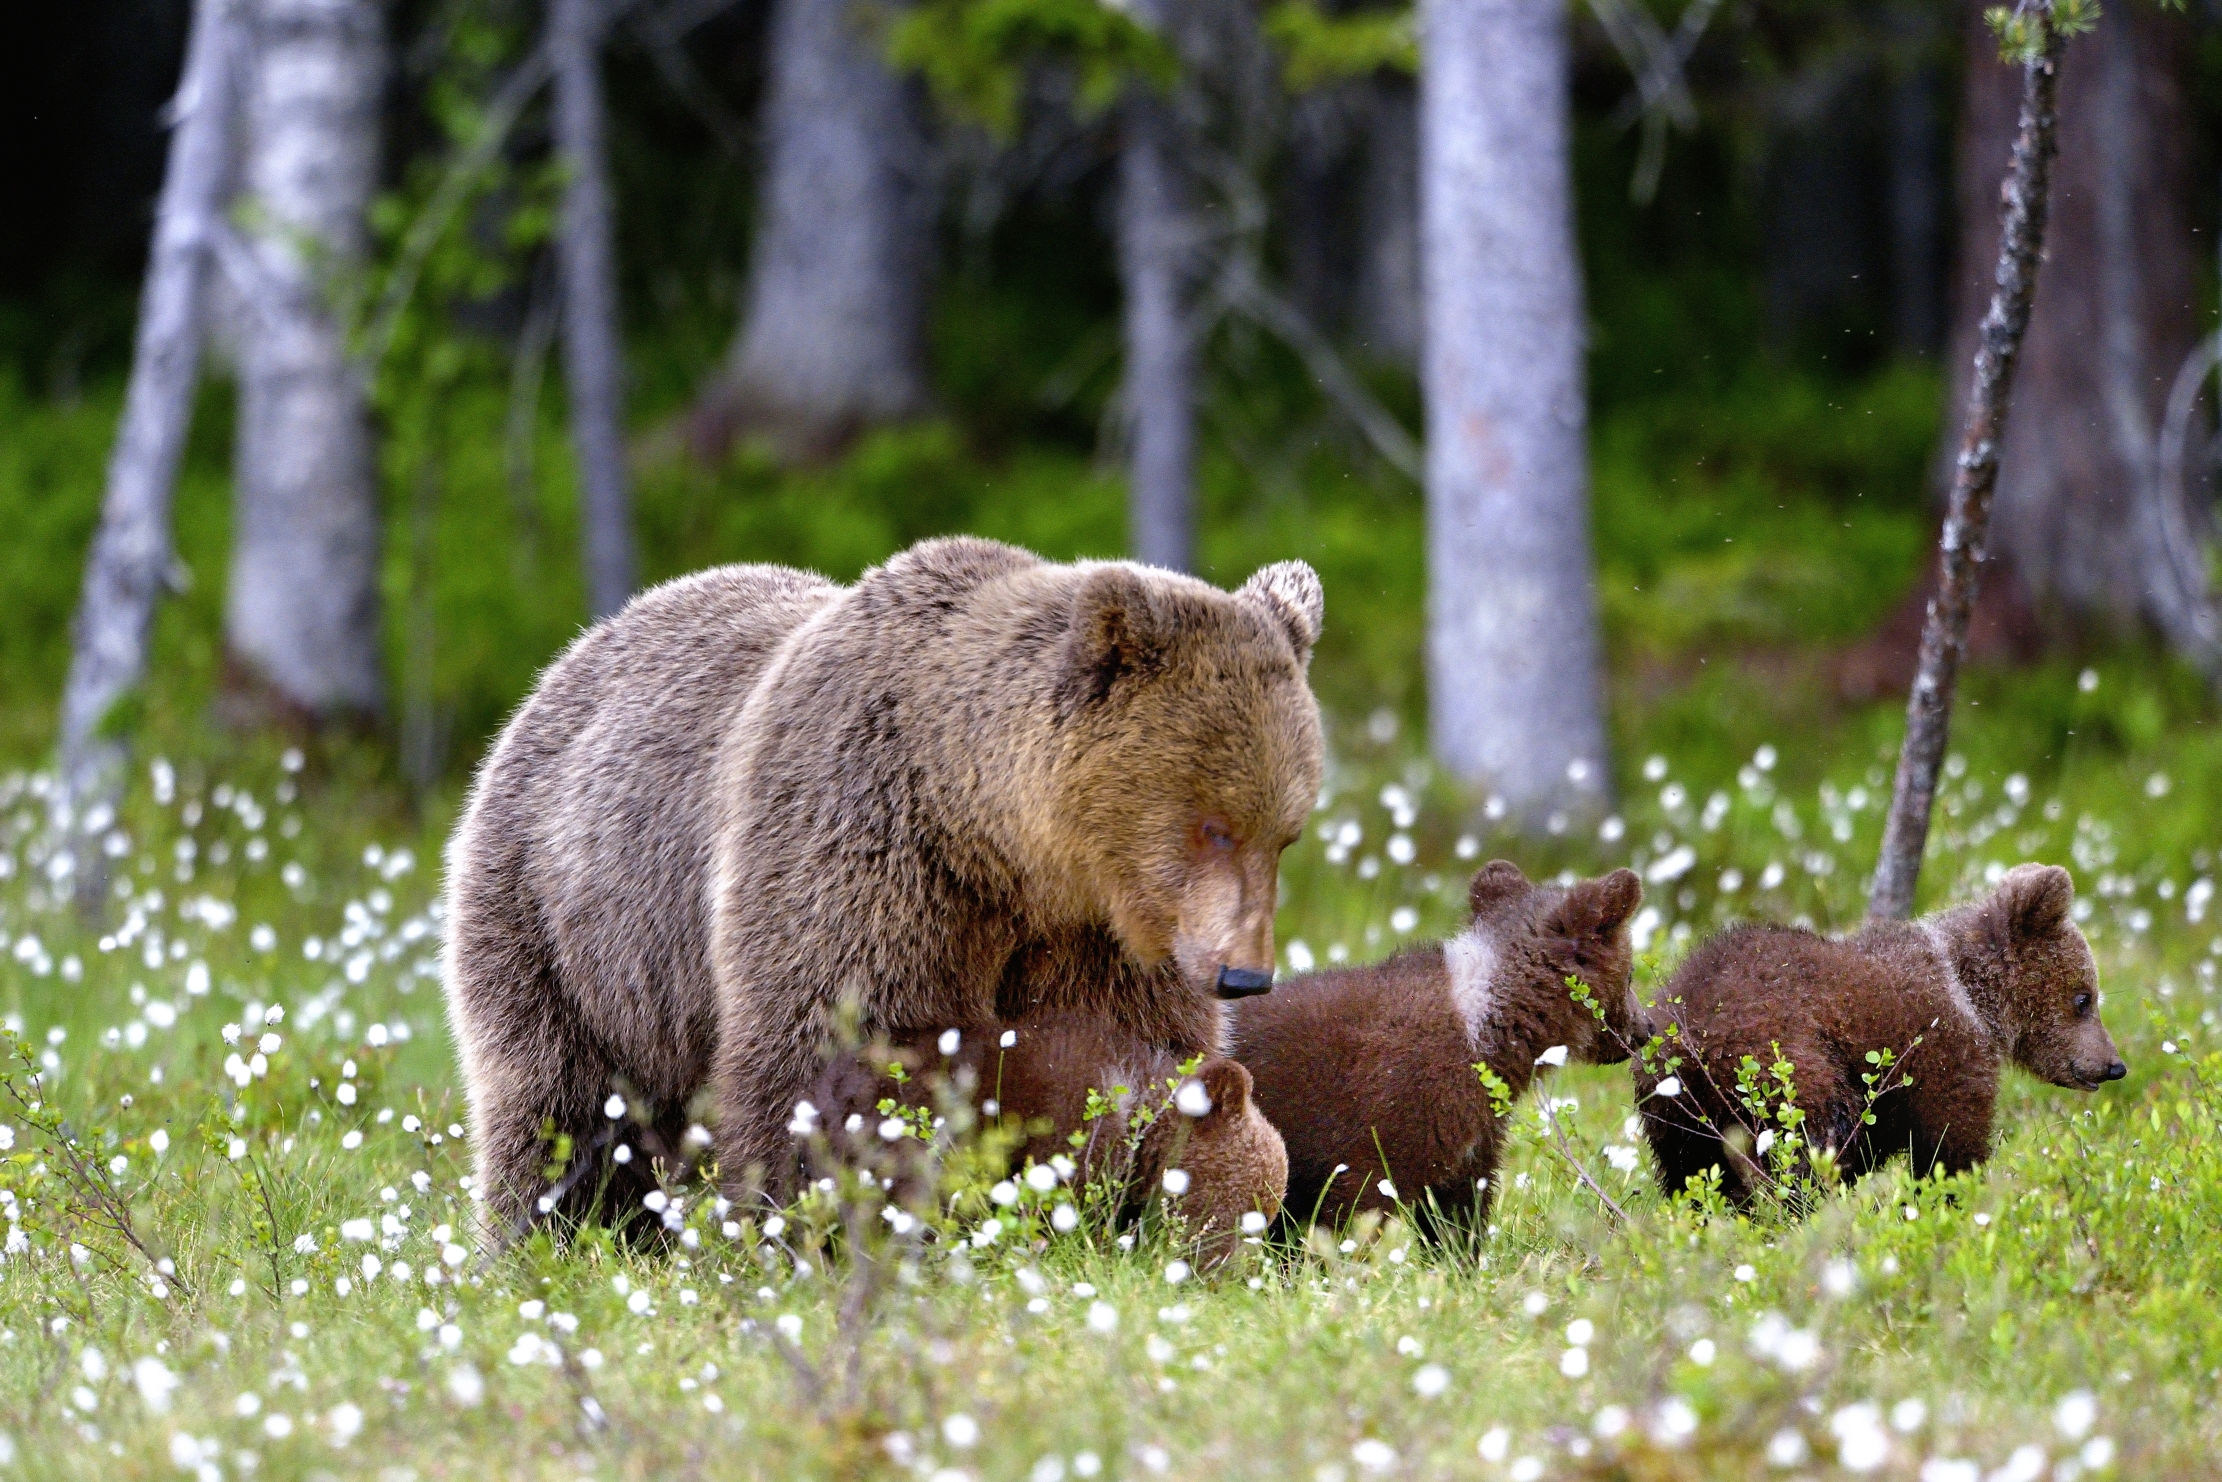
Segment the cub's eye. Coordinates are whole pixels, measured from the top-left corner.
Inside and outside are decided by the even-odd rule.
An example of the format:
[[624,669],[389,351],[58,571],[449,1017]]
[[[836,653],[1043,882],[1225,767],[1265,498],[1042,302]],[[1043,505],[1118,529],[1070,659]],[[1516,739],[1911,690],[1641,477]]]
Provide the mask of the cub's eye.
[[2073,998],[2073,1010],[2079,1017],[2089,1014],[2094,999],[2089,992],[2080,992]]
[[1199,832],[1204,843],[1214,849],[1221,851],[1232,851],[1236,845],[1235,835],[1227,823],[1215,818],[1207,818],[1200,823]]

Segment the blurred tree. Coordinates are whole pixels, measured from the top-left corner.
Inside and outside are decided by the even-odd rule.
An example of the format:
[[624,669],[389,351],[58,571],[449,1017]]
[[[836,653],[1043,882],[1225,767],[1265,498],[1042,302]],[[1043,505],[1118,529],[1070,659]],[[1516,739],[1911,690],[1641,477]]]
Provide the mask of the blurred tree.
[[572,440],[577,461],[582,535],[590,615],[596,619],[615,613],[632,595],[636,571],[623,423],[623,355],[618,319],[617,280],[599,57],[609,20],[605,0],[551,0],[548,40],[553,76],[556,145],[566,181],[557,245],[562,281],[562,311]]
[[316,722],[373,716],[383,705],[378,579],[380,526],[365,388],[347,349],[343,297],[355,289],[365,255],[368,210],[376,179],[385,58],[382,6],[374,0],[249,0],[251,52],[243,94],[245,145],[239,214],[247,235],[238,265],[245,303],[240,319],[233,548],[226,605],[226,638],[234,672],[234,704]]
[[[1188,173],[1195,144],[1181,110],[1182,98],[1137,85],[1125,102],[1119,168],[1118,259],[1123,291],[1124,398],[1128,429],[1130,550],[1141,562],[1185,571],[1193,565],[1195,413],[1197,390],[1197,328],[1190,303],[1202,230]],[[1181,0],[1136,0],[1129,13],[1140,23],[1161,34],[1181,10]]]
[[[2053,216],[2000,464],[1993,546],[2047,622],[2061,629],[2125,630],[2149,622],[2180,646],[2212,658],[2196,619],[2206,595],[2171,580],[2163,490],[2157,477],[2159,429],[2171,382],[2195,339],[2200,255],[2191,219],[2183,23],[2143,0],[2105,4],[2094,34],[2070,48],[2059,77],[2059,147]],[[1996,189],[2014,133],[2018,70],[2001,62],[1972,4],[1959,165],[1960,262],[1954,279],[1952,427],[1968,396],[1974,349],[2000,241]]]
[[[123,415],[109,463],[100,526],[90,550],[73,631],[73,653],[61,710],[60,771],[79,839],[88,843],[107,828],[121,785],[124,755],[115,710],[146,678],[148,640],[156,605],[173,572],[171,513],[176,478],[189,428],[205,332],[209,248],[229,186],[240,43],[233,0],[198,0],[176,102],[168,162],[157,207]],[[81,847],[72,853],[79,898],[90,904],[100,889],[97,851]]]
[[792,455],[825,452],[858,428],[914,415],[926,407],[925,322],[936,206],[933,156],[909,91],[879,54],[853,0],[779,0],[770,28],[770,79],[763,126],[768,148],[760,177],[758,217],[740,332],[723,366],[700,396],[693,420],[697,450],[712,456],[743,431],[762,431]]
[[1582,282],[1573,231],[1567,14],[1559,0],[1426,0],[1421,12],[1420,130],[1423,276],[1427,317],[1422,379],[1427,411],[1430,723],[1434,754],[1456,778],[1498,792],[1516,823],[1557,829],[1603,801],[1606,774],[1597,611],[1588,534]]

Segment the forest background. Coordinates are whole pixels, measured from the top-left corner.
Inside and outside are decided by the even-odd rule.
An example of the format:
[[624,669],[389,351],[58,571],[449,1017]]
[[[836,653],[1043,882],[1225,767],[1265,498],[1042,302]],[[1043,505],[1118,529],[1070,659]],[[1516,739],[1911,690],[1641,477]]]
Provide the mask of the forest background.
[[[1422,6],[1509,29],[1437,31],[1534,91],[1447,115],[1422,149],[1427,34],[1391,6],[1065,0],[648,0],[604,10],[582,0],[227,0],[249,87],[208,252],[203,350],[146,659],[89,731],[128,744],[98,875],[73,874],[54,764],[73,636],[117,431],[190,19],[183,0],[101,0],[20,14],[1,56],[0,386],[0,1005],[19,1060],[0,1082],[0,1454],[46,1475],[816,1475],[1777,1476],[1837,1470],[1939,1481],[2214,1474],[2222,1101],[2213,821],[2222,793],[2210,568],[2222,9],[2115,0],[2067,52],[2056,195],[1922,904],[1967,897],[2024,857],[2070,863],[2130,1080],[2087,1099],[2009,1079],[1995,1158],[1962,1180],[1882,1175],[1815,1208],[1729,1213],[1648,1189],[1622,1071],[1569,1069],[1518,1110],[1495,1223],[1472,1248],[1428,1247],[1398,1220],[1254,1249],[1207,1282],[1157,1232],[1051,1226],[1052,1184],[995,1235],[853,1256],[674,1189],[684,1254],[583,1239],[477,1263],[456,1075],[437,1000],[438,854],[472,765],[543,664],[626,589],[725,560],[782,560],[846,578],[922,536],[972,530],[1064,557],[1149,553],[1224,584],[1295,555],[1324,577],[1328,626],[1313,670],[1334,753],[1320,818],[1284,859],[1281,964],[1292,973],[1455,929],[1474,860],[1644,874],[1638,988],[1651,994],[1694,939],[1750,915],[1849,928],[1862,914],[1996,224],[2018,80],[1974,5],[1784,0]],[[1430,345],[1479,354],[1549,457],[1493,543],[1445,540],[1474,484],[1438,425]],[[1501,273],[1427,276],[1424,162],[1494,117],[1524,149],[1530,189],[1471,192],[1459,243],[1544,242]],[[1558,598],[1494,653],[1429,605],[1453,580],[1547,576]],[[605,305],[575,305],[595,279],[588,179],[603,193]],[[328,157],[272,148],[297,123]],[[1516,346],[1487,317],[1526,305]]]

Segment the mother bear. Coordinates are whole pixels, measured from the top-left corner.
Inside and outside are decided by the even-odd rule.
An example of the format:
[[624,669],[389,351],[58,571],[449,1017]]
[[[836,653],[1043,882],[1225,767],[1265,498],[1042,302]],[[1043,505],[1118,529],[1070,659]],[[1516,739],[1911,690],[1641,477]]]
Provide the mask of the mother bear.
[[[898,1038],[950,1025],[1073,1007],[1184,1057],[1221,1050],[1224,998],[1271,983],[1278,853],[1296,837],[1321,785],[1320,721],[1305,675],[1323,615],[1318,578],[1301,562],[1267,566],[1231,595],[1185,575],[1119,562],[1058,565],[992,541],[958,537],[920,544],[845,587],[780,566],[721,567],[656,587],[583,635],[547,672],[486,759],[448,853],[447,995],[468,1092],[479,1191],[494,1229],[522,1229],[538,1205],[570,1216],[634,1206],[650,1175],[623,1147],[637,1124],[651,1147],[676,1145],[701,1090],[715,1093],[718,1155],[730,1192],[778,1196],[792,1190],[797,1163],[789,1125],[840,1030]],[[573,1149],[569,1175],[550,1185],[554,1133]]]

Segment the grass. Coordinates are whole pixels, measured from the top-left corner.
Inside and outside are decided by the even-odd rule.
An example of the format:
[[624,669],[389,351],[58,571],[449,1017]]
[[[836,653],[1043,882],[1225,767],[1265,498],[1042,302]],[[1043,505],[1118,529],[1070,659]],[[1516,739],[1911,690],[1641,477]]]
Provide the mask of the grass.
[[[1017,1216],[992,1244],[880,1249],[905,1270],[845,1326],[854,1266],[750,1223],[732,1240],[711,1202],[682,1196],[696,1244],[647,1253],[595,1238],[484,1261],[471,1249],[458,1089],[438,999],[435,859],[445,817],[409,806],[365,753],[342,747],[305,759],[261,742],[218,741],[142,767],[119,830],[120,898],[106,937],[81,931],[47,871],[40,777],[19,773],[0,794],[0,1006],[28,1053],[0,1172],[13,1243],[0,1272],[0,1427],[16,1466],[36,1476],[948,1476],[1780,1476],[1872,1460],[1888,1476],[2210,1475],[2221,1427],[2210,1404],[2222,1351],[2212,1230],[2222,1218],[2222,1053],[2217,1053],[2209,805],[2222,791],[2222,752],[2171,680],[2131,661],[1978,685],[1928,870],[1934,896],[1959,896],[2023,857],[2072,862],[2131,1079],[2089,1098],[2010,1079],[1995,1158],[1969,1178],[1924,1184],[1887,1171],[1798,1222],[1713,1216],[1659,1198],[1633,1153],[1626,1074],[1584,1069],[1548,1078],[1584,1163],[1631,1214],[1618,1226],[1520,1110],[1495,1226],[1472,1253],[1435,1251],[1396,1222],[1248,1249],[1224,1272],[1174,1281],[1169,1238],[1144,1230],[1130,1250],[1093,1223],[1062,1237]],[[1515,846],[1532,870],[1631,863],[1647,874],[1645,982],[1713,924],[1746,913],[1840,925],[1855,918],[1878,827],[1888,713],[1869,712],[1759,751],[1627,757],[1623,809],[1598,837],[1528,846],[1466,838],[1443,792],[1400,744],[1348,728],[1324,810],[1285,865],[1284,959],[1368,958],[1452,926],[1471,860]],[[855,1403],[809,1397],[859,1338]]]

